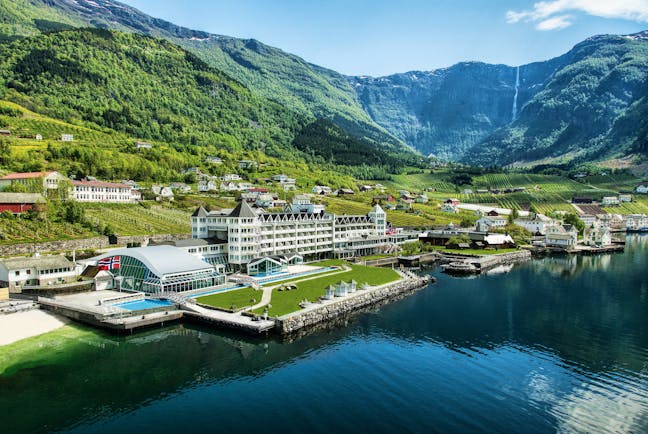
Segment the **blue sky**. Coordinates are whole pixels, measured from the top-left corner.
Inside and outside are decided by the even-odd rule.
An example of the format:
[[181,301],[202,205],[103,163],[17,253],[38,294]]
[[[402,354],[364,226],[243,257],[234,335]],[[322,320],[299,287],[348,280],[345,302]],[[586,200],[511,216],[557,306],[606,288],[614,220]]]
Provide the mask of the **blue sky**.
[[589,36],[605,33],[626,34],[648,29],[648,0],[547,0],[540,2],[521,0],[330,0],[326,1],[298,0],[122,0],[146,13],[190,28],[241,38],[252,38],[300,56],[310,62],[351,75],[385,75],[413,70],[428,70],[446,67],[458,62],[471,60],[518,65],[558,56]]

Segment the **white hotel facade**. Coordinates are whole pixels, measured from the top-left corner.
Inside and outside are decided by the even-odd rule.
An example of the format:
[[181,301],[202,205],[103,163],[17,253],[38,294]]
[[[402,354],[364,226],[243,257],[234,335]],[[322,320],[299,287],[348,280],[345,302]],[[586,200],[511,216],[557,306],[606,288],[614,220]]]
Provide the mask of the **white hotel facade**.
[[104,182],[102,181],[72,181],[73,188],[72,195],[75,200],[81,202],[99,202],[122,203],[132,203],[141,200],[141,194],[131,186],[126,184]]
[[259,209],[254,209],[244,200],[235,209],[208,212],[202,207],[196,210],[192,216],[192,238],[211,239],[220,243],[227,256],[227,262],[235,268],[241,269],[247,264],[260,258],[278,256],[292,257],[298,255],[304,260],[313,260],[329,258],[347,258],[375,253],[382,247],[412,239],[417,239],[417,235],[408,236],[401,234],[386,235],[387,227],[386,213],[377,205],[366,215],[337,216],[326,212],[317,205],[302,202],[293,204],[291,209],[285,212],[269,213]]

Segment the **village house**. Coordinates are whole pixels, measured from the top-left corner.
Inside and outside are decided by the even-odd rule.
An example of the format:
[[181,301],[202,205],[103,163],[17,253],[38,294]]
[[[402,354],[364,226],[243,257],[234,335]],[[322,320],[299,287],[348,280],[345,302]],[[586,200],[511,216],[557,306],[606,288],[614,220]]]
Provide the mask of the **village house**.
[[273,181],[278,183],[281,188],[285,191],[292,190],[296,189],[296,180],[293,178],[291,178],[284,174],[279,174],[272,177]]
[[323,186],[317,185],[313,187],[311,191],[316,194],[324,195],[328,195],[332,193],[332,189],[328,186]]
[[36,134],[35,136],[35,140],[40,141],[43,139],[42,135],[40,134]]
[[590,246],[605,246],[611,244],[611,236],[609,228],[605,227],[599,227],[595,225],[585,227],[583,237],[583,244]]
[[[260,193],[256,198],[254,205],[259,208],[271,208],[279,206],[276,201],[279,199],[275,195],[268,193]],[[284,202],[286,201],[281,201]]]
[[370,191],[373,190],[373,186],[369,185],[362,185],[359,187],[359,191],[364,192]]
[[220,186],[220,190],[223,191],[238,191],[239,189],[237,184],[232,182],[221,182]]
[[72,282],[76,280],[79,274],[75,264],[70,261],[62,255],[56,255],[52,256],[41,256],[10,258],[0,260],[0,287],[7,287],[12,291],[19,291],[25,286],[44,286]]
[[250,169],[254,169],[258,167],[258,163],[256,161],[250,160],[241,160],[238,162],[239,168],[248,170]]
[[223,163],[223,160],[220,158],[216,156],[207,156],[204,161],[207,163],[211,164],[215,164],[218,165]]
[[579,218],[585,225],[586,226],[590,226],[596,224],[598,224],[596,215],[590,214],[582,214],[578,216],[580,217]]
[[458,208],[454,205],[450,203],[444,202],[441,206],[441,211],[448,213],[457,213],[459,212]]
[[334,192],[334,195],[338,196],[349,195],[354,195],[355,193],[352,189],[342,188],[340,188]]
[[473,194],[473,190],[469,188],[465,188],[464,190],[463,188],[462,194],[469,195],[469,194]]
[[590,197],[573,197],[571,203],[576,204],[591,204],[593,203],[593,199]]
[[644,214],[632,214],[626,216],[626,230],[632,232],[648,232],[648,216]]
[[487,215],[483,215],[483,216],[476,221],[476,225],[477,231],[488,232],[497,229],[502,228],[507,225],[507,220],[505,217],[497,215]]
[[421,194],[417,196],[415,200],[417,203],[421,203],[423,204],[428,203],[429,200],[426,194]]
[[524,217],[519,217],[514,220],[514,224],[515,224],[524,228],[530,232],[535,235],[545,235],[547,226],[554,225],[555,223],[552,219],[542,214],[537,213]]
[[183,193],[188,193],[192,191],[191,186],[185,183],[181,182],[171,182],[169,186],[172,190],[176,190]]
[[0,129],[0,136],[11,136],[11,131],[6,129]]
[[152,144],[148,142],[144,142],[138,141],[134,143],[136,144],[135,145],[137,150],[144,149],[150,149],[152,148]]
[[161,185],[154,185],[150,188],[158,201],[163,200],[173,200],[174,198],[174,194],[172,189],[168,187]]
[[562,225],[556,225],[547,227],[545,238],[545,245],[548,247],[558,247],[566,249],[574,248],[578,240],[578,232],[573,225],[564,224]]
[[628,203],[632,202],[632,195],[630,194],[619,194],[618,199],[620,203]]
[[456,206],[460,204],[460,201],[458,199],[454,198],[450,198],[445,201],[444,202],[444,203],[454,205],[452,206]]
[[73,134],[61,134],[61,141],[64,142],[71,142],[75,139],[74,138]]
[[198,192],[207,192],[214,191],[218,190],[218,187],[216,183],[212,180],[202,180],[197,182],[197,188]]
[[55,171],[49,171],[45,172],[37,172],[11,173],[0,178],[0,190],[15,183],[25,185],[25,186],[34,185],[42,186],[45,190],[50,190],[57,189],[60,182],[67,180],[67,178],[60,173]]
[[41,194],[35,193],[10,193],[0,192],[0,213],[5,212],[9,212],[15,215],[20,215],[31,210],[38,210],[40,204],[44,204],[45,200]]
[[226,174],[218,178],[222,181],[241,181],[242,179],[240,175],[236,174]]
[[469,238],[469,247],[478,249],[491,248],[499,249],[502,248],[512,248],[516,246],[514,241],[510,235],[506,234],[490,234],[485,232],[461,229],[454,228],[454,225],[450,225],[446,228],[442,229],[433,230],[419,234],[419,241],[437,246],[447,246],[448,241],[452,238],[463,236]]
[[299,194],[294,196],[292,203],[286,210],[287,212],[296,213],[307,213],[312,214],[323,213],[325,209],[324,205],[320,204],[315,204],[311,203],[310,199],[307,195]]
[[477,189],[476,192],[478,194],[487,194],[489,192],[488,189]]
[[399,210],[403,210],[407,211],[412,209],[412,205],[414,201],[413,199],[406,199],[400,198],[402,199],[399,199],[396,205],[396,209]]
[[140,194],[139,191],[134,190],[131,186],[124,184],[99,181],[72,181],[72,198],[79,202],[97,202],[120,203],[131,203],[136,201]]
[[644,194],[648,194],[648,183],[642,183],[638,185],[635,190],[637,193]]
[[619,200],[617,197],[613,196],[604,196],[601,201],[601,205],[604,206],[618,206],[619,204]]

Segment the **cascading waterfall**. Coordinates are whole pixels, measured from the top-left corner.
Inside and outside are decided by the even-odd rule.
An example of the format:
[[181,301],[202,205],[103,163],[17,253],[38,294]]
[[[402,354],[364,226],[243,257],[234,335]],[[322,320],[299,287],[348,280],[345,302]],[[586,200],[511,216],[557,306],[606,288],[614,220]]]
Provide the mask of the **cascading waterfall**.
[[519,86],[520,70],[519,65],[516,70],[515,92],[514,95],[512,111],[512,122],[516,120],[517,114],[517,102],[519,90]]

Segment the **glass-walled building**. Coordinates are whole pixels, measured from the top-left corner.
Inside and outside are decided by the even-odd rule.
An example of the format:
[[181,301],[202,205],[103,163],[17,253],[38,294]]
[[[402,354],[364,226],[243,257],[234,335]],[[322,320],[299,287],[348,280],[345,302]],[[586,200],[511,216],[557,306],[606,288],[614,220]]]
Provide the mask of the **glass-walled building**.
[[173,246],[163,245],[135,248],[127,248],[115,250],[94,258],[98,267],[109,271],[115,276],[121,289],[125,290],[140,291],[152,294],[159,294],[163,292],[182,292],[206,288],[224,283],[225,275],[217,272],[213,265],[203,261],[188,253]]

